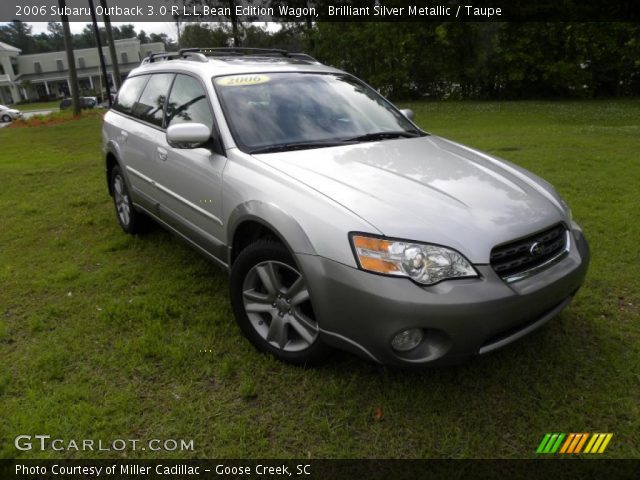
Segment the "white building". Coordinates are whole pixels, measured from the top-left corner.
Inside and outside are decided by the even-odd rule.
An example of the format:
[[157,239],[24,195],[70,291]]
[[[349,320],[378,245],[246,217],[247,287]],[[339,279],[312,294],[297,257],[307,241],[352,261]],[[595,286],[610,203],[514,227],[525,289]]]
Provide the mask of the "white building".
[[[10,45],[0,42],[0,104],[10,104],[23,101],[50,100],[69,96],[68,63],[65,51],[23,55],[20,50]],[[81,94],[88,95],[92,94],[97,95],[104,90],[104,81],[101,73],[98,49],[94,48],[74,50],[76,64]],[[115,40],[120,75],[125,78],[131,70],[138,66],[141,60],[150,53],[165,52],[164,43],[151,43],[141,44],[137,38]],[[103,45],[103,52],[111,88],[115,85],[111,63],[111,58],[107,47]]]

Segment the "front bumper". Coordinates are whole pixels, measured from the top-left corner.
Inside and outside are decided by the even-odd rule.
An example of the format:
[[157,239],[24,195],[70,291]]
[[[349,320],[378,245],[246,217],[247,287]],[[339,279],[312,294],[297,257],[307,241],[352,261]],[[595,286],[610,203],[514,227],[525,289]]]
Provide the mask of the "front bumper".
[[[510,343],[536,329],[558,314],[570,301],[582,284],[586,274],[590,255],[588,243],[578,227],[571,231],[571,248],[563,259],[531,277],[509,284],[498,277],[489,265],[476,265],[480,278],[451,280],[427,287],[420,286],[405,278],[396,278],[372,274],[322,257],[307,255],[297,255],[297,259],[306,277],[312,297],[314,312],[321,328],[322,339],[328,344],[360,355],[380,363],[392,365],[418,365],[456,363],[474,355],[487,353]],[[412,351],[401,353],[391,349],[391,341],[396,334],[410,328],[422,328],[425,334],[423,342]]]

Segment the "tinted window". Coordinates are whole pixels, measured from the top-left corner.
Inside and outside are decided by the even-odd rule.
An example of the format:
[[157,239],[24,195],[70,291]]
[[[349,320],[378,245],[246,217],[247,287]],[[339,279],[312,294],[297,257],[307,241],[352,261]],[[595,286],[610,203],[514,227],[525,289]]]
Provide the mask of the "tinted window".
[[115,104],[113,105],[113,109],[124,113],[131,114],[133,109],[134,105],[140,96],[140,94],[146,83],[149,78],[146,74],[145,76],[139,76],[130,78],[125,81],[118,93]]
[[183,123],[201,123],[211,128],[213,127],[213,119],[208,100],[204,89],[201,83],[193,77],[178,74],[176,78],[171,93],[167,107],[167,125]]
[[174,76],[173,74],[156,74],[151,76],[148,82],[144,88],[143,92],[139,99],[135,104],[132,114],[140,119],[159,126],[162,126],[164,104]]

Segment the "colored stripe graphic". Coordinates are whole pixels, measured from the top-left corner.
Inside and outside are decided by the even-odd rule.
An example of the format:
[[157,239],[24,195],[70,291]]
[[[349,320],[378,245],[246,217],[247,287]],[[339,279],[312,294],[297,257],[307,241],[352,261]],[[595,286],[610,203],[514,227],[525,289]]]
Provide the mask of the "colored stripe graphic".
[[581,433],[581,438],[574,451],[575,454],[577,454],[581,453],[581,451],[589,435],[588,433],[583,433],[582,435]]
[[600,433],[598,434],[594,434],[587,446],[584,453],[599,454],[604,452],[612,438],[614,434],[610,433]]
[[575,433],[571,433],[567,438],[567,439],[563,445],[559,453],[564,454],[573,441],[575,437]]
[[544,449],[545,446],[551,436],[550,432],[549,434],[548,432],[543,438],[536,451],[537,454],[543,453]]
[[602,454],[606,449],[613,436],[613,433],[571,433],[567,435],[563,433],[546,433],[543,438],[538,447],[535,453],[542,454],[578,454],[583,453],[598,454]]
[[559,434],[555,443],[552,448],[551,448],[549,453],[556,453],[561,444],[562,440],[564,439],[565,435],[564,433],[560,434]]
[[593,445],[595,442],[598,436],[599,435],[595,434],[593,435],[592,435],[585,449],[585,453],[590,453]]
[[565,436],[565,433],[547,433],[543,438],[536,451],[536,453],[542,453],[547,454],[552,453],[550,454],[556,453],[562,442]]

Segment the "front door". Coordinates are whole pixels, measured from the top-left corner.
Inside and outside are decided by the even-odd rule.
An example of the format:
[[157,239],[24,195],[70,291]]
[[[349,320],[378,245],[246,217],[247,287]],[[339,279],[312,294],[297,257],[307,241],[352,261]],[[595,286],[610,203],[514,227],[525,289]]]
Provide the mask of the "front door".
[[[171,147],[164,138],[158,145],[156,151],[158,168],[157,173],[157,186],[162,192],[160,206],[160,216],[168,223],[224,263],[226,259],[225,252],[225,244],[222,240],[222,174],[227,160],[225,156],[218,154],[207,148],[181,149]],[[185,74],[177,74],[166,106],[165,127],[186,122],[201,123],[213,130],[214,120],[210,101],[203,85],[199,79]]]

